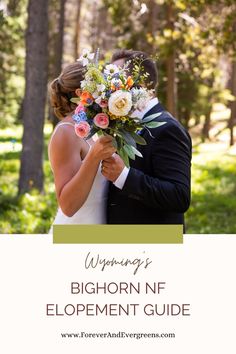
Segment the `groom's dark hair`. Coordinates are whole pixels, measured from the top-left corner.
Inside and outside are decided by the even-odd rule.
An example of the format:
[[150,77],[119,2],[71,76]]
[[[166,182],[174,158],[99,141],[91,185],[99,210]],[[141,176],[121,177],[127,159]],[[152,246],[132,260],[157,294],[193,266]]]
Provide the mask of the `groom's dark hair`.
[[142,60],[142,62],[141,67],[143,72],[146,73],[145,72],[149,74],[145,81],[146,86],[150,89],[156,89],[156,88],[158,81],[158,76],[157,69],[155,61],[150,58],[147,53],[141,51],[129,50],[125,49],[122,49],[115,51],[112,57],[111,61],[113,62],[117,60],[124,59],[125,63],[129,62],[128,66],[128,70],[132,73],[134,65],[138,62],[136,61]]

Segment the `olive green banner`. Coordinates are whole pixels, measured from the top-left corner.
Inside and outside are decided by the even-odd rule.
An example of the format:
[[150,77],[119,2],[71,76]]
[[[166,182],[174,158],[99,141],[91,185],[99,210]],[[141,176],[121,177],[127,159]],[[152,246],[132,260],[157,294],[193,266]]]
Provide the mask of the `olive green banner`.
[[58,244],[160,244],[176,244],[183,243],[183,225],[53,225],[53,243]]

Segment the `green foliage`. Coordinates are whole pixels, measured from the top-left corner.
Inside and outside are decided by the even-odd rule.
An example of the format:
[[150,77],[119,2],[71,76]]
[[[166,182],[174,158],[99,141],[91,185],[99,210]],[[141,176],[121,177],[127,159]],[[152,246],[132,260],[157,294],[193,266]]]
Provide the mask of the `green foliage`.
[[[170,55],[175,52],[175,68],[177,87],[178,118],[188,127],[191,116],[191,124],[199,122],[210,113],[214,102],[221,102],[227,104],[235,98],[225,87],[226,83],[219,63],[224,53],[224,63],[229,64],[236,52],[236,0],[119,0],[103,0],[112,21],[112,29],[110,36],[104,37],[105,48],[123,47],[146,51],[152,55],[158,53],[159,83],[158,96],[164,104],[166,100],[166,85],[168,78],[166,64]],[[34,191],[21,197],[17,197],[17,188],[19,168],[19,158],[21,130],[14,127],[14,130],[8,129],[1,130],[0,134],[0,232],[13,233],[47,232],[56,210],[56,203],[51,171],[46,157],[44,162],[45,180],[45,194],[41,195]],[[236,232],[235,211],[235,178],[234,157],[226,153],[206,159],[205,153],[199,149],[193,156],[193,188],[192,203],[187,215],[188,233],[211,232]],[[27,0],[2,0],[1,4],[0,17],[0,129],[16,122],[19,116],[24,87],[24,58],[25,54],[24,37],[27,15]],[[59,1],[54,0],[50,2],[50,49],[49,71],[54,78],[54,71],[57,61],[55,46],[58,36],[58,21]],[[94,20],[94,31],[103,37],[104,28]],[[132,135],[132,125],[129,131],[137,144],[142,137]],[[168,6],[171,6],[172,14],[168,17]],[[69,28],[73,32],[73,23]],[[128,153],[133,156],[134,150]]]
[[108,8],[117,36],[117,46],[146,51],[151,54],[158,53],[159,84],[158,91],[158,97],[166,106],[167,91],[167,81],[174,78],[168,77],[167,66],[168,59],[173,55],[175,59],[175,79],[177,83],[177,94],[175,98],[177,102],[178,119],[188,128],[190,117],[198,121],[201,115],[207,117],[214,103],[219,102],[229,104],[230,96],[225,88],[225,83],[219,63],[222,53],[227,53],[231,56],[236,54],[236,4],[234,0],[175,0],[117,1],[104,0],[105,4]]
[[[217,145],[211,149],[205,144],[196,149],[193,156],[192,177],[192,200],[190,208],[186,215],[187,233],[236,233],[236,217],[235,213],[236,205],[236,183],[235,156],[227,152],[217,151]],[[46,146],[45,147],[45,160],[44,164],[45,180],[45,194],[39,194],[36,190],[19,197],[17,195],[17,185],[19,169],[19,152],[21,148],[20,140],[22,132],[19,126],[19,128],[0,130],[0,233],[47,233],[55,215],[57,207],[54,191],[54,186],[51,171],[47,157]],[[48,137],[48,132],[45,136],[45,145],[47,145]]]
[[209,27],[206,23],[214,24],[219,29],[226,20],[226,15],[219,18],[212,9],[216,10],[216,3],[207,1],[196,1],[194,6],[183,0],[184,1],[172,3],[173,26],[168,29],[168,22],[164,20],[160,28],[153,37],[152,42],[157,47],[160,52],[160,60],[159,65],[161,70],[159,92],[161,99],[165,102],[166,97],[165,86],[168,79],[165,65],[169,55],[174,52],[175,54],[175,70],[178,87],[177,91],[178,95],[178,117],[184,126],[188,127],[190,118],[194,118],[198,119],[201,115],[206,116],[215,102],[228,103],[229,97],[224,90],[225,83],[223,79],[224,74],[219,65],[220,57],[222,53],[217,44],[218,42],[216,31],[209,31]]
[[[51,170],[47,158],[46,146],[45,147],[44,171],[45,175],[45,191],[43,195],[34,190],[21,196],[17,196],[17,188],[19,169],[19,158],[21,146],[20,140],[22,133],[21,129],[19,126],[18,128],[1,130],[0,147],[0,233],[48,233],[51,224],[55,215],[57,206],[55,196]],[[48,139],[48,133],[45,137],[46,144]]]
[[235,213],[236,207],[236,200],[235,196],[236,192],[236,181],[235,156],[227,152],[217,152],[217,145],[214,153],[212,148],[209,153],[206,151],[196,151],[193,157],[192,176],[192,200],[190,208],[186,215],[187,233],[220,233],[224,234],[231,233],[236,233],[236,217]]
[[26,0],[21,0],[19,1],[4,1],[5,5],[5,10],[0,12],[0,22],[1,26],[0,33],[0,104],[1,108],[0,117],[0,127],[4,127],[16,121],[19,113],[23,95],[24,85],[23,73],[24,69],[24,43],[23,43],[26,18]]
[[145,6],[145,2],[129,0],[103,0],[104,4],[107,8],[111,18],[114,34],[117,40],[117,47],[120,47],[136,49],[145,48],[146,49],[150,48],[150,44],[146,41],[147,21],[148,18],[147,13],[142,11],[142,6]]
[[131,0],[104,0],[104,4],[108,7],[109,11],[110,14],[113,20],[113,24],[116,28],[117,32],[121,34],[128,32],[130,29],[130,24],[128,20],[128,19],[130,15],[130,10],[132,9],[133,5],[133,1]]

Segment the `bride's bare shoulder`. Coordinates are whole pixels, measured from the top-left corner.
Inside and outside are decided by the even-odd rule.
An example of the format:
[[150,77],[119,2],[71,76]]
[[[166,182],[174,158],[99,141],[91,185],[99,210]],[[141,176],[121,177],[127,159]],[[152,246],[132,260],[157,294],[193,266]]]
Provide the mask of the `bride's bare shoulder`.
[[74,124],[70,121],[69,121],[65,119],[60,122],[57,125],[54,129],[49,142],[48,149],[49,155],[53,154],[60,151],[61,154],[67,153],[65,152],[71,153],[74,149],[75,151],[79,151],[82,146],[83,142],[81,138],[78,137],[75,133]]

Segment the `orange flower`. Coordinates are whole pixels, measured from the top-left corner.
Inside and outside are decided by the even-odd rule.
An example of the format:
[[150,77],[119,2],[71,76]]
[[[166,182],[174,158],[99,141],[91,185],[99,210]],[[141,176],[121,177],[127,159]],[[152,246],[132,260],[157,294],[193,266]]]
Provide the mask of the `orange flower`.
[[115,78],[111,80],[111,90],[113,91],[120,90],[120,89],[124,88],[124,87],[121,80],[116,78]]
[[124,85],[121,84],[120,86],[116,86],[113,84],[111,84],[111,90],[114,91],[119,90],[125,87],[124,86]]
[[127,87],[128,85],[128,88],[132,87],[134,83],[134,82],[131,76],[130,75],[127,79],[126,84]]
[[92,96],[89,92],[85,91],[84,90],[80,96],[80,103],[83,105],[90,105],[93,101],[94,100]]

